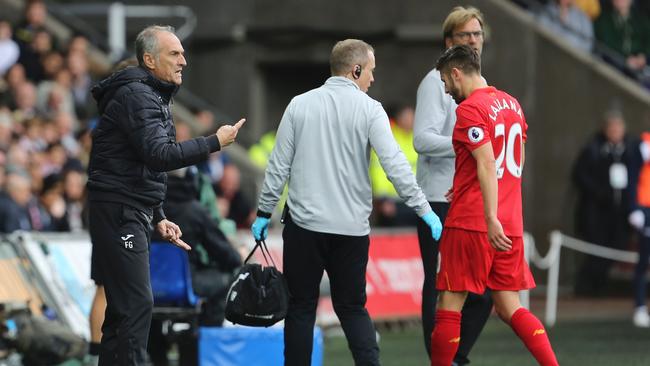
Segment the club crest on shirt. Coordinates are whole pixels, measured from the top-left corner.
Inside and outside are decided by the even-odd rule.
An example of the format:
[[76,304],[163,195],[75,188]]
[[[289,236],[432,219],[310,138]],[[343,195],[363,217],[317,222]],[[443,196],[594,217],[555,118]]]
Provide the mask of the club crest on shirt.
[[482,129],[478,127],[471,127],[468,131],[468,136],[469,140],[473,143],[477,143],[483,140],[484,137],[484,133]]

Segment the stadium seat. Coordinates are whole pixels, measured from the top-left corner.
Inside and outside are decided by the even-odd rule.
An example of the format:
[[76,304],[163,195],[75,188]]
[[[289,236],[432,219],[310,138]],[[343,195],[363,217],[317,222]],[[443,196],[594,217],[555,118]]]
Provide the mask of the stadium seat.
[[181,321],[188,322],[192,325],[196,325],[197,317],[200,312],[201,299],[196,296],[193,291],[188,258],[184,250],[165,242],[152,242],[150,250],[150,263],[151,283],[154,300],[153,316],[159,319],[170,320],[174,322]]
[[154,302],[155,306],[161,305],[166,306],[191,307],[195,306],[198,300],[192,288],[191,276],[187,254],[182,249],[168,243],[158,242],[152,242],[150,250],[150,260],[151,282],[154,298]]

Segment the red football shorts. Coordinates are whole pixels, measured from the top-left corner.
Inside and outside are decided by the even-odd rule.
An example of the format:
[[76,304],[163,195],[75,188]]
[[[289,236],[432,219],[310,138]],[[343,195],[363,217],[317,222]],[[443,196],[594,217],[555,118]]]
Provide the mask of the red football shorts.
[[439,254],[439,265],[436,286],[438,290],[442,290],[458,292],[467,291],[479,294],[484,293],[485,289],[516,291],[534,288],[536,283],[524,258],[523,237],[509,237],[512,241],[512,249],[504,252],[495,250],[489,243],[487,233],[453,228],[445,227],[441,238]]

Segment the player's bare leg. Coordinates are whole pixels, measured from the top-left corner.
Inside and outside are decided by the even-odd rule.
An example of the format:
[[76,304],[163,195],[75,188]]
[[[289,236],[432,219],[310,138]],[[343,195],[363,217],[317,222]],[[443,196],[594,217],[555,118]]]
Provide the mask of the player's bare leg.
[[93,299],[89,318],[90,328],[90,347],[89,352],[91,359],[85,364],[96,365],[97,357],[99,353],[99,347],[101,342],[102,332],[102,325],[104,321],[106,306],[106,299],[103,285],[98,285]]
[[440,291],[437,306],[435,326],[431,338],[431,366],[450,366],[458,348],[460,340],[460,334],[461,312],[468,293],[462,292]]
[[510,325],[519,338],[521,339],[540,365],[549,366],[558,365],[556,357],[552,348],[545,329],[537,317],[521,306],[519,299],[519,293],[516,291],[492,291],[493,298],[496,312],[503,321]]
[[512,316],[518,309],[522,307],[520,302],[519,295],[518,291],[492,291],[492,295],[494,303],[495,310],[498,316],[505,322],[509,324]]

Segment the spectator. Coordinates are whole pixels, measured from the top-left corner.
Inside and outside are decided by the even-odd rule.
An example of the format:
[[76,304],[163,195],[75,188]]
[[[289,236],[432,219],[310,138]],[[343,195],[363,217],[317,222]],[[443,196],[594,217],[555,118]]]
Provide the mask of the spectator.
[[33,118],[24,122],[24,130],[22,135],[19,140],[19,144],[22,149],[26,152],[31,153],[43,151],[47,146],[47,144],[43,138],[43,123],[41,119],[37,118]]
[[575,0],[574,2],[576,7],[577,7],[581,10],[589,17],[592,22],[601,14],[601,9],[600,0]]
[[[633,152],[637,145],[632,146],[629,138],[626,134],[624,118],[620,111],[613,110],[606,113],[602,130],[595,135],[582,150],[573,168],[573,179],[579,194],[576,216],[576,234],[583,240],[600,245],[620,249],[626,244],[629,233],[627,219],[631,207],[628,172],[633,161]],[[604,288],[612,261],[607,259],[593,256],[587,256],[578,272],[575,285],[576,294],[584,296],[593,296],[601,294]]]
[[215,117],[211,111],[207,109],[200,109],[194,113],[194,116],[199,125],[199,133],[203,134],[208,132],[216,128]]
[[230,164],[224,165],[223,175],[215,190],[218,197],[218,203],[220,210],[221,216],[235,221],[238,228],[246,228],[250,226],[255,218],[255,211],[253,206],[243,194],[241,191],[240,172],[236,165]]
[[[80,53],[87,56],[88,54],[89,43],[87,38],[81,34],[77,34],[72,37],[69,41],[67,47],[67,53],[69,54],[76,53]],[[135,57],[133,60],[135,61]]]
[[2,153],[0,152],[0,192],[5,191],[6,173],[6,168],[4,164],[2,163]]
[[64,59],[61,53],[55,50],[52,50],[43,55],[41,62],[43,66],[44,76],[46,80],[54,80],[58,72],[64,68]]
[[11,143],[7,151],[7,167],[20,172],[26,172],[28,167],[29,161],[30,159],[28,154],[19,144],[14,142],[15,143]]
[[[394,187],[388,179],[380,164],[379,160],[374,150],[371,155],[370,167],[369,171],[372,184],[373,192],[376,223],[379,226],[415,226],[419,220],[417,216],[399,197]],[[410,165],[414,175],[416,172],[417,154],[413,146],[413,130],[414,116],[415,112],[412,106],[406,105],[402,105],[389,112],[389,117],[391,124],[391,130],[395,139]]]
[[69,231],[65,216],[66,210],[66,205],[62,193],[62,183],[60,174],[55,173],[45,177],[40,192],[39,199],[40,203],[51,219],[51,229],[54,231]]
[[22,65],[17,63],[10,67],[4,76],[4,82],[2,86],[1,94],[2,98],[0,102],[4,105],[13,107],[15,103],[14,93],[18,86],[27,81],[24,68]]
[[86,173],[78,160],[69,160],[64,166],[62,177],[62,191],[65,204],[65,209],[66,231],[77,232],[88,228],[88,224],[86,206],[86,201],[85,186],[87,179]]
[[52,37],[46,30],[39,30],[34,33],[34,36],[30,44],[20,49],[20,56],[18,62],[22,64],[25,68],[27,78],[36,83],[42,81],[45,77],[45,70],[41,60],[46,55],[53,50]]
[[549,29],[559,36],[566,40],[574,48],[579,49],[585,52],[591,52],[593,45],[593,26],[589,18],[580,8],[576,7],[573,0],[555,0],[548,3],[544,8],[539,17],[541,24]]
[[58,83],[59,82],[46,80],[39,83],[37,90],[37,99],[36,103],[39,114],[45,118],[52,119],[59,114],[63,113],[70,116],[76,116],[73,99],[70,89],[65,86]]
[[20,53],[18,45],[12,38],[12,29],[10,23],[4,20],[0,20],[0,75],[4,75],[11,66],[15,64],[19,57]]
[[0,233],[10,233],[17,230],[31,230],[32,226],[28,209],[28,205],[32,198],[29,179],[24,175],[13,172],[7,175],[6,180],[6,189],[0,193]]
[[36,31],[43,30],[47,16],[47,9],[45,3],[40,0],[28,0],[24,12],[24,16],[22,21],[16,28],[14,34],[15,39],[23,46],[31,43],[34,37]]
[[77,157],[81,149],[78,141],[74,134],[74,125],[76,121],[73,120],[72,116],[64,112],[61,112],[56,114],[52,123],[53,123],[61,143],[65,149],[68,157]]
[[[12,121],[10,111],[8,108],[0,106],[0,151],[6,152],[10,144],[12,137]],[[7,162],[3,161],[0,161],[0,165],[3,165]]]
[[18,123],[37,116],[37,111],[36,104],[37,100],[36,95],[36,90],[34,84],[28,81],[18,85],[14,93],[15,104],[14,117]]
[[87,55],[84,53],[78,52],[68,53],[67,62],[67,67],[71,75],[71,88],[76,115],[81,119],[87,119],[97,112],[90,94],[90,87],[93,82],[88,70],[88,62]]
[[618,62],[609,56],[605,55],[606,59],[622,69],[626,68],[635,73],[642,71],[648,63],[646,59],[650,52],[650,23],[642,14],[632,11],[632,0],[611,0],[612,5],[611,9],[605,9],[595,22],[594,27],[596,39],[610,50],[617,53],[624,58],[624,63]]

